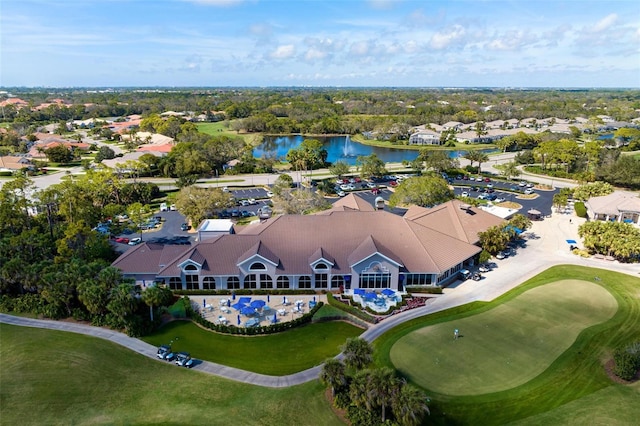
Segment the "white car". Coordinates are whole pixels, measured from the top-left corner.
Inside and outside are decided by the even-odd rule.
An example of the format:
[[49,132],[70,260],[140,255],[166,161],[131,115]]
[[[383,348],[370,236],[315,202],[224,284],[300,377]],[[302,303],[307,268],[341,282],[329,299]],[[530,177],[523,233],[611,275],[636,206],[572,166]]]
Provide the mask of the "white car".
[[256,205],[257,203],[257,201],[255,199],[251,198],[252,199],[248,199],[248,203],[251,205]]
[[356,189],[356,188],[355,184],[351,183],[347,185],[348,188],[346,189],[352,191]]
[[496,203],[501,203],[505,201],[505,199],[500,197],[498,198],[497,198],[493,201]]
[[349,184],[342,184],[339,186],[340,190],[345,191],[346,191],[350,189]]
[[128,245],[134,246],[140,244],[142,241],[143,240],[139,237],[134,238],[130,239]]
[[367,182],[367,187],[371,189],[375,188],[378,186],[373,182]]
[[505,254],[503,252],[499,252],[496,256],[497,259],[501,260],[506,258]]
[[534,190],[531,188],[527,188],[524,192],[524,194],[529,195],[534,194]]
[[176,209],[177,209],[175,204],[171,204],[170,206],[170,210],[172,211],[176,211]]
[[464,197],[469,197],[469,193],[466,191],[465,191],[461,193],[461,196]]
[[482,182],[483,180],[484,179],[480,176],[479,176],[475,178],[476,182]]
[[341,197],[347,196],[346,195],[346,193],[345,192],[341,190],[341,192],[340,190],[337,194]]
[[522,181],[519,183],[519,187],[526,187],[527,185],[528,184],[524,181]]
[[270,191],[267,191],[266,195],[270,198],[274,196],[274,193]]
[[493,188],[494,187],[493,184],[490,183],[486,185],[486,188]]

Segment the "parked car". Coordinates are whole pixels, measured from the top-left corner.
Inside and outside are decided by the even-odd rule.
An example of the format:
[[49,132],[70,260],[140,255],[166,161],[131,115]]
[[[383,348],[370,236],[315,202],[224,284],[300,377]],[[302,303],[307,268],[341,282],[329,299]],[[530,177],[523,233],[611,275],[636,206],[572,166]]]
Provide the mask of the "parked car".
[[167,203],[161,203],[160,206],[160,210],[161,212],[165,212],[168,211],[168,207]]
[[182,231],[187,231],[191,228],[190,227],[187,223],[182,223],[180,228],[181,228]]
[[517,185],[522,188],[522,187],[526,187],[527,183],[528,182],[522,181]]
[[341,197],[347,196],[345,195],[347,194],[343,191],[341,190],[337,192],[337,195]]
[[534,194],[534,190],[531,188],[527,188],[524,192],[524,194],[529,195]]
[[488,265],[484,264],[483,264],[479,266],[478,270],[479,272],[483,272],[485,273],[491,271],[491,269]]
[[129,239],[125,237],[117,237],[113,240],[117,243],[127,244],[129,243]]
[[191,368],[193,365],[193,360],[188,352],[181,352],[177,354],[175,362],[176,365],[188,368]]
[[373,182],[368,182],[367,185],[367,187],[373,189],[377,187],[377,185]]
[[248,200],[249,204],[252,205],[256,205],[257,203],[257,201],[255,199],[251,198],[249,199]]
[[499,197],[494,200],[496,204],[497,203],[501,203],[505,201],[505,199],[501,197]]
[[373,187],[375,188],[371,189],[371,191],[374,195],[378,195],[380,193],[380,189],[378,188]]
[[137,237],[129,240],[128,245],[134,246],[140,244],[142,241],[143,240],[139,237]]
[[170,210],[172,211],[176,211],[176,209],[177,209],[175,204],[171,204],[170,206]]
[[267,191],[266,195],[270,198],[274,196],[274,193],[271,191]]
[[476,182],[481,182],[483,181],[483,177],[479,176],[475,178]]
[[470,278],[471,277],[471,273],[469,270],[463,269],[459,271],[460,276],[462,280],[466,280]]
[[506,258],[507,257],[504,252],[499,252],[496,256],[497,259],[501,260]]
[[469,193],[467,191],[463,191],[461,194],[462,197],[469,197]]

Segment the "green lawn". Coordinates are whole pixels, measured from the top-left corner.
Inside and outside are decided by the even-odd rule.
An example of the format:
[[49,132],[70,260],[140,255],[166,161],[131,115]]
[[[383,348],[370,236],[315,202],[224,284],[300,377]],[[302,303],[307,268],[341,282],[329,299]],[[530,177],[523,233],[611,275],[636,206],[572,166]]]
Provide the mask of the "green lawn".
[[[566,280],[534,288],[503,304],[480,314],[420,329],[406,335],[393,346],[391,352],[391,361],[402,374],[416,384],[442,394],[455,395],[482,394],[506,390],[523,384],[545,371],[558,356],[572,345],[579,334],[586,328],[610,319],[617,311],[617,301],[604,287],[584,281]],[[460,338],[453,340],[453,329],[460,329]]]
[[120,424],[228,425],[232,424],[255,425],[341,425],[323,396],[323,388],[317,381],[289,388],[273,389],[241,384],[144,357],[105,340],[69,333],[0,324],[0,425],[69,425]]
[[[632,276],[593,268],[564,265],[551,268],[490,303],[477,302],[402,324],[375,341],[376,364],[393,366],[390,355],[395,344],[405,336],[420,329],[448,322],[449,334],[453,339],[452,323],[488,312],[492,309],[518,298],[527,291],[539,286],[567,279],[572,279],[593,282],[608,290],[617,301],[618,309],[612,318],[582,331],[572,345],[558,356],[548,368],[528,382],[507,390],[479,395],[457,396],[439,393],[430,388],[424,389],[432,398],[430,421],[436,424],[469,424],[500,425],[526,419],[531,424],[589,424],[594,424],[591,419],[638,418],[640,394],[639,385],[629,386],[617,384],[611,381],[604,370],[603,365],[615,347],[640,340],[640,279]],[[580,309],[590,312],[592,306],[586,305]],[[601,405],[590,405],[595,401],[602,401]],[[636,424],[622,421],[617,424]]]
[[174,321],[163,327],[155,333],[142,339],[154,345],[167,344],[174,339],[173,350],[190,352],[193,357],[263,374],[279,376],[291,374],[316,366],[328,358],[336,355],[340,352],[339,348],[348,338],[360,335],[363,330],[345,322],[327,322],[311,324],[282,333],[260,336],[246,337],[221,334],[206,330],[188,321]]

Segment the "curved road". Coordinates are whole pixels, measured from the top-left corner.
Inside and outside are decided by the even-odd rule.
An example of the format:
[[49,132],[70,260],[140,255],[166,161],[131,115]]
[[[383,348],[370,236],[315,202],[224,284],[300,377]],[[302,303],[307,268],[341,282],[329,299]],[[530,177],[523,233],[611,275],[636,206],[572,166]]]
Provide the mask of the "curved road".
[[[571,264],[612,270],[636,276],[640,273],[640,266],[636,264],[626,264],[603,260],[581,258],[570,253],[565,239],[574,239],[577,235],[577,228],[584,220],[577,217],[554,213],[551,217],[539,222],[534,222],[532,229],[527,233],[527,248],[519,249],[516,256],[498,262],[497,267],[485,274],[480,282],[469,280],[444,289],[444,294],[433,298],[426,306],[410,310],[390,317],[366,330],[361,337],[371,342],[387,331],[404,322],[429,314],[476,301],[490,301],[510,290],[551,266],[561,264]],[[143,355],[156,360],[156,347],[116,331],[75,323],[33,319],[0,314],[0,323],[72,332],[101,338],[123,346]],[[260,386],[277,388],[297,385],[316,379],[321,371],[321,365],[288,376],[269,376],[250,372],[206,361],[200,361],[192,369],[232,380]]]

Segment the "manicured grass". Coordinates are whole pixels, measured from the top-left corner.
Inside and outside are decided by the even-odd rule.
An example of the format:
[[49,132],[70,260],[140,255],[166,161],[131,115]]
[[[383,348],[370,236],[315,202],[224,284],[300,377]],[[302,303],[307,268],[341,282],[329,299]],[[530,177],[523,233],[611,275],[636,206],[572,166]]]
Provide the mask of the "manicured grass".
[[[546,370],[525,384],[505,391],[471,396],[455,396],[438,393],[430,389],[424,389],[432,398],[430,422],[434,424],[505,424],[519,420],[528,419],[534,424],[555,424],[535,420],[546,415],[571,419],[573,414],[585,421],[574,424],[594,424],[590,419],[609,418],[623,418],[624,414],[612,413],[616,411],[638,412],[638,384],[631,387],[615,383],[607,376],[603,366],[614,348],[640,339],[640,279],[629,275],[592,268],[566,265],[553,267],[534,277],[512,291],[489,303],[477,302],[414,320],[400,325],[374,342],[377,364],[392,366],[390,355],[391,349],[398,340],[410,333],[423,328],[480,314],[516,298],[526,291],[542,285],[566,279],[573,279],[593,282],[607,289],[616,298],[618,309],[613,318],[582,331],[569,349],[565,350]],[[613,401],[605,395],[626,395],[611,405],[590,405],[590,400]],[[589,311],[591,306],[584,306],[584,310]],[[449,325],[451,336],[453,328]],[[626,389],[632,389],[635,394]]]
[[274,389],[241,384],[147,358],[105,340],[69,333],[0,324],[0,425],[174,424],[187,425],[291,425],[296,424],[341,425],[323,395],[324,388],[316,381],[290,388]]
[[219,334],[204,329],[188,321],[174,321],[163,327],[155,333],[142,339],[154,345],[167,344],[173,339],[173,351],[189,351],[193,357],[263,374],[279,376],[286,375],[305,370],[321,363],[326,359],[336,355],[340,352],[339,348],[348,338],[360,335],[363,330],[345,322],[328,322],[311,324],[293,329],[283,333],[250,337]]
[[[393,346],[391,352],[391,361],[402,374],[416,384],[442,394],[457,395],[482,394],[506,390],[523,384],[540,374],[563,352],[570,347],[582,330],[611,318],[617,310],[617,301],[604,287],[584,281],[567,280],[541,286],[530,290],[507,302],[480,314],[420,329],[406,335]],[[453,340],[453,329],[460,329],[460,338]]]

